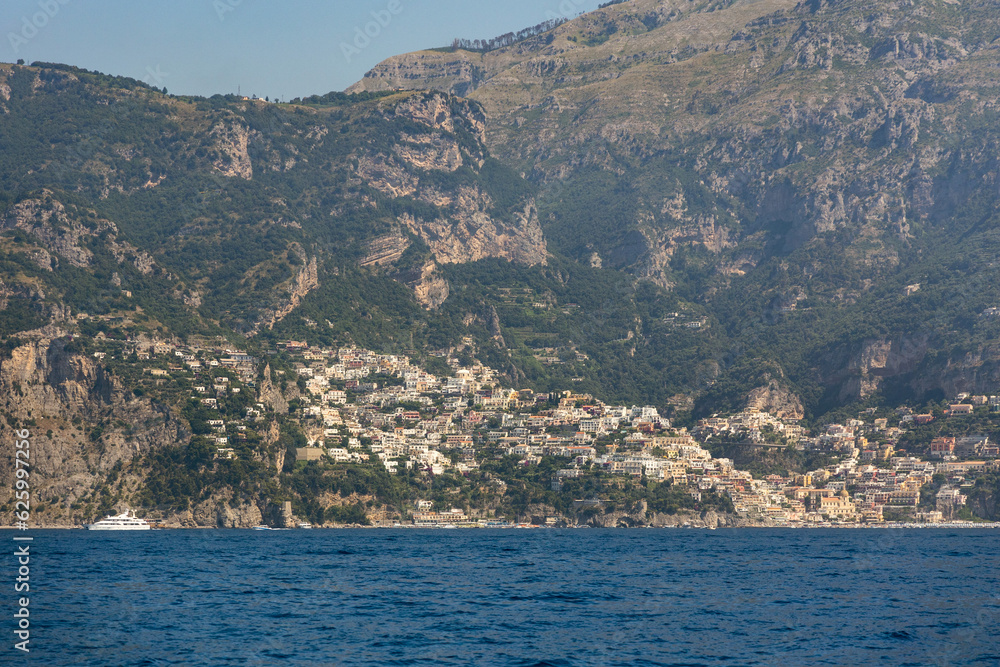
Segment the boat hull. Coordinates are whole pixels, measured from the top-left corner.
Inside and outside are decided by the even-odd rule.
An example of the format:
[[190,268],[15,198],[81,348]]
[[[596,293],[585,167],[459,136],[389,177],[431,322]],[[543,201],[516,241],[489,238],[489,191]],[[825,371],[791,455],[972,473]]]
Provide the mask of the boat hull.
[[89,530],[129,531],[136,530],[149,530],[152,528],[148,525],[115,525],[111,526],[107,525],[90,524],[85,527]]

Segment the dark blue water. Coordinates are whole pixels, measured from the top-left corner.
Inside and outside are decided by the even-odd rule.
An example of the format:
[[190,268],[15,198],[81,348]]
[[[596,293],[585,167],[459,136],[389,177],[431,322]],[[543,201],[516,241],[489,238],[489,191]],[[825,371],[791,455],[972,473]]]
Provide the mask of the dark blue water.
[[[155,531],[143,534],[34,530],[31,606],[32,652],[26,659],[11,649],[13,620],[6,620],[0,663],[52,665],[408,665],[412,664],[549,665],[1000,665],[1000,531],[946,530],[436,530],[315,530],[311,531]],[[3,583],[2,608],[13,611],[15,594]],[[14,559],[6,557],[3,570],[13,582]]]

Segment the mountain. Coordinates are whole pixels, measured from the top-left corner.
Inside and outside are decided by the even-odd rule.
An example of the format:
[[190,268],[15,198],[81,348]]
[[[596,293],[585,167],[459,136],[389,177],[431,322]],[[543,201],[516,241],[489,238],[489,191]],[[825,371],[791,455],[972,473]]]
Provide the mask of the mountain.
[[[0,65],[0,408],[4,432],[32,423],[50,455],[38,465],[52,498],[75,498],[130,460],[167,470],[195,436],[187,385],[144,385],[121,359],[103,359],[93,341],[237,348],[263,358],[285,339],[402,353],[441,371],[441,353],[496,367],[504,383],[544,391],[572,388],[609,401],[658,405],[681,426],[700,416],[750,405],[811,423],[869,406],[919,403],[963,391],[991,393],[1000,381],[997,173],[1000,17],[987,2],[673,2],[624,0],[499,49],[445,48],[397,56],[377,66],[348,91],[277,103],[233,96],[175,97],[137,81],[58,64]],[[272,408],[295,400],[295,386],[260,367],[258,378]],[[259,464],[280,468],[281,447],[302,435],[287,429],[263,435]],[[138,489],[150,467],[115,479]],[[157,497],[181,497],[181,481]]]
[[[205,472],[206,418],[191,400],[197,382],[172,377],[172,364],[155,350],[199,349],[221,357],[227,349],[245,350],[260,361],[280,341],[295,339],[326,346],[357,344],[386,352],[406,352],[440,372],[449,370],[432,350],[488,361],[512,383],[559,387],[585,370],[587,386],[598,387],[598,367],[577,358],[577,346],[608,344],[617,355],[637,308],[629,279],[551,255],[536,212],[534,186],[492,155],[484,143],[484,115],[478,103],[433,91],[315,96],[281,105],[230,96],[199,98],[169,96],[138,81],[51,63],[0,67],[0,433],[29,429],[37,459],[32,462],[33,494],[42,521],[91,517],[121,497],[195,513],[193,522],[245,525],[260,521],[259,493],[270,499],[290,443],[301,444],[295,417],[247,437],[252,448],[218,484]],[[218,409],[222,418],[242,417],[260,381],[259,399],[282,414],[301,389],[267,366],[249,370],[240,394]],[[515,336],[557,346],[571,361],[545,366]],[[519,316],[519,334],[501,329]],[[6,480],[13,489],[12,452]],[[639,401],[645,390],[628,388]],[[13,511],[12,496],[0,511]]]
[[[427,304],[443,298],[444,283],[438,277],[437,264],[500,257],[529,265],[545,262],[545,246],[530,194],[515,175],[487,155],[482,143],[482,115],[475,104],[435,94],[362,95],[370,101],[349,103],[350,96],[335,95],[283,110],[259,100],[169,98],[136,82],[111,81],[70,67],[10,67],[0,70],[5,117],[2,180],[6,200],[2,226],[21,245],[12,256],[49,288],[49,302],[94,314],[116,309],[134,312],[137,306],[168,320],[178,316],[252,335],[274,326],[341,266],[386,265],[412,247],[409,283]],[[56,284],[62,274],[102,281],[78,296]],[[116,302],[122,289],[135,293],[131,303]],[[31,290],[14,280],[9,290]]]
[[[534,204],[538,188],[494,156],[484,143],[485,115],[477,102],[437,92],[332,93],[280,105],[222,95],[207,99],[168,96],[139,82],[54,64],[0,67],[2,114],[0,167],[4,310],[0,310],[0,329],[12,347],[17,339],[77,333],[93,337],[223,335],[238,343],[295,338],[326,344],[351,342],[386,351],[462,349],[504,371],[511,382],[556,389],[579,377],[582,389],[633,401],[665,400],[681,391],[692,372],[657,380],[665,355],[634,357],[634,330],[649,308],[673,307],[675,298],[616,271],[605,271],[551,253]],[[561,354],[560,363],[538,362]],[[681,346],[698,339],[684,334]]]
[[704,384],[715,383],[701,399],[707,410],[742,399],[761,371],[803,398],[809,412],[880,395],[912,400],[936,391],[987,390],[1000,379],[990,307],[996,305],[996,110],[999,24],[995,4],[986,2],[671,2],[628,0],[595,11],[512,46],[486,52],[445,49],[396,56],[378,65],[350,90],[435,89],[464,95],[484,106],[487,145],[539,186],[538,208],[551,251],[653,283],[706,311],[722,341]]

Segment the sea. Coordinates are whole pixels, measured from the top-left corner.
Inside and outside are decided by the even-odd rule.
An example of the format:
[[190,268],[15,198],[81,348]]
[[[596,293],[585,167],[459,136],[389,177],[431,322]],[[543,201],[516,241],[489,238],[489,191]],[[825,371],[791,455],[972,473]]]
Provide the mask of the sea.
[[[0,664],[71,665],[502,665],[525,666],[624,665],[1000,665],[1000,530],[954,529],[495,529],[316,529],[280,531],[222,530],[168,530],[143,532],[29,531],[30,541],[30,654],[14,649],[16,559],[8,554],[3,568],[10,583],[0,597],[5,619]],[[0,538],[12,545],[13,531],[2,531]]]

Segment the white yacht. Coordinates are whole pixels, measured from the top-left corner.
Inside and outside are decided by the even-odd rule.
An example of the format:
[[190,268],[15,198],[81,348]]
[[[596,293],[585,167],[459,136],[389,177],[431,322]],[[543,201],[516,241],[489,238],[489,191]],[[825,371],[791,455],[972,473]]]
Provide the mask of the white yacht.
[[88,530],[150,530],[151,526],[147,521],[136,517],[134,510],[129,510],[117,515],[110,515],[99,521],[85,526]]

